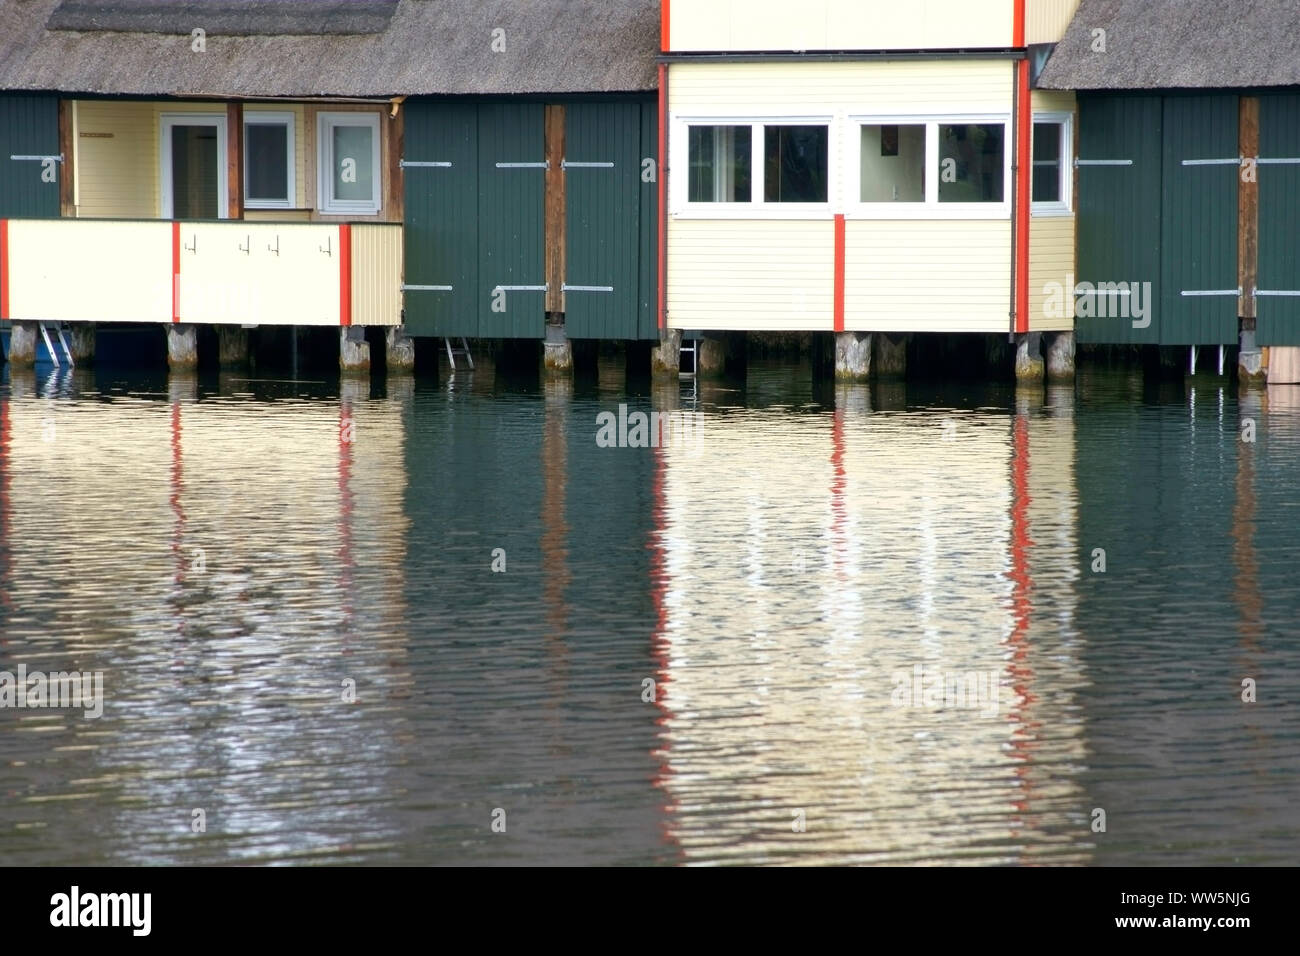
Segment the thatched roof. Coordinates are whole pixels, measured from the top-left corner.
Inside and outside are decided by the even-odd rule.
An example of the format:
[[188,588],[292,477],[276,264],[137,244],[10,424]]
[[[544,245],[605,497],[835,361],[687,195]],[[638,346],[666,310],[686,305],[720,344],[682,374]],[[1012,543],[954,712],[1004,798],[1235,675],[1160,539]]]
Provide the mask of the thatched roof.
[[397,6],[397,0],[223,0],[199,2],[192,0],[62,0],[47,22],[47,28],[55,30],[131,32],[187,34],[198,25],[207,32],[224,35],[341,34],[381,33],[386,29]]
[[[660,20],[657,0],[220,0],[0,0],[0,90],[175,96],[384,96],[434,94],[496,94],[642,91],[655,89]],[[206,53],[191,50],[191,31],[199,27],[206,32]],[[504,52],[493,51],[495,30],[504,31]]]
[[[1300,0],[1082,0],[1075,16],[1039,78],[1039,87],[1063,90],[1241,88],[1300,85]],[[1095,30],[1105,30],[1105,52],[1093,52]]]

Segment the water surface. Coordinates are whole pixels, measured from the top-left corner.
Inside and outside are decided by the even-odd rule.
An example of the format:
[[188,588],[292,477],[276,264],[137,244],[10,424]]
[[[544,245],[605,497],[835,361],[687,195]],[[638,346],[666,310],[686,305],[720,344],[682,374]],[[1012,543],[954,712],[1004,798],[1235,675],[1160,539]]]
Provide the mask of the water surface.
[[[547,388],[507,381],[483,361],[473,375],[371,384],[152,378],[137,372],[6,373],[0,385],[0,669],[102,671],[106,698],[99,720],[72,710],[0,708],[0,859],[12,864],[446,863],[677,864],[681,863],[1168,864],[1292,863],[1300,829],[1300,683],[1297,476],[1300,472],[1300,387],[1243,397],[1215,382],[1151,386],[1132,373],[1083,374],[1075,388],[1028,393],[979,386],[815,388],[807,365],[755,362],[742,385],[628,389],[615,363],[602,360],[602,382]],[[598,414],[671,411],[692,430],[666,447],[599,447]],[[916,668],[993,689],[992,699],[910,699]],[[1257,680],[1257,703],[1242,703],[1244,678]],[[1240,440],[1244,418],[1256,422],[1255,442]]]

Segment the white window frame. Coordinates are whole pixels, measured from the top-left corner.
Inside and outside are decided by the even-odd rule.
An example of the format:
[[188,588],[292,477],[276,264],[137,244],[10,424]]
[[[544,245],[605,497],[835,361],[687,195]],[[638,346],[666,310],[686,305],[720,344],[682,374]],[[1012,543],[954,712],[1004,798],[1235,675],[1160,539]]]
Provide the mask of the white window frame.
[[[381,165],[380,130],[380,117],[378,112],[362,111],[320,112],[316,114],[318,150],[317,154],[318,212],[327,215],[378,215],[382,207],[383,171]],[[334,160],[332,132],[335,126],[368,125],[372,130],[372,190],[372,200],[339,200],[332,196]]]
[[[771,115],[694,116],[674,115],[670,120],[670,149],[671,169],[682,170],[682,174],[670,177],[670,214],[680,219],[825,219],[831,217],[834,197],[838,195],[840,164],[836,161],[837,137],[837,121],[833,110],[794,115]],[[822,203],[765,202],[765,127],[769,126],[827,126],[827,201]],[[751,199],[747,202],[691,202],[689,198],[689,129],[693,126],[751,126]]]
[[228,125],[225,113],[207,112],[198,113],[166,112],[159,116],[160,210],[162,219],[175,219],[172,174],[172,144],[171,129],[175,126],[212,126],[217,129],[218,197],[218,219],[229,218],[228,182],[225,174],[226,166]]
[[[244,134],[243,138],[244,156],[244,208],[249,209],[289,209],[296,207],[296,145],[295,138],[296,116],[293,112],[246,110],[244,114]],[[252,125],[283,126],[286,130],[287,160],[287,199],[283,201],[250,198],[247,194],[249,178],[248,169],[248,148],[247,127]]]
[[[902,114],[850,113],[847,118],[847,146],[843,155],[848,166],[844,180],[849,193],[846,199],[846,218],[884,220],[1003,220],[1009,218],[1013,204],[1012,163],[1012,126],[1010,113],[930,114]],[[939,125],[1003,125],[1004,139],[1003,200],[995,203],[947,203],[939,201]],[[921,202],[861,202],[861,127],[874,125],[926,126],[925,165],[926,170],[925,199]]]
[[[1069,216],[1073,214],[1073,113],[1066,111],[1035,111],[1032,116],[1032,123],[1060,123],[1060,180],[1063,200],[1048,202],[1031,202],[1031,217]],[[1032,161],[1033,150],[1031,145],[1030,156]],[[1032,196],[1032,174],[1030,187]]]

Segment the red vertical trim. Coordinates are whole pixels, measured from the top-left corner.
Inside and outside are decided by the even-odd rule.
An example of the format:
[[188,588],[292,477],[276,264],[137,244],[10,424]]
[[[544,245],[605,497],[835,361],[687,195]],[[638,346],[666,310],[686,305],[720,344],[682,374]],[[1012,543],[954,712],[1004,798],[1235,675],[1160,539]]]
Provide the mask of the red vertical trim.
[[1038,797],[1033,775],[1036,751],[1042,738],[1042,721],[1036,717],[1035,668],[1030,656],[1034,585],[1032,576],[1031,553],[1035,543],[1030,536],[1029,507],[1032,501],[1029,488],[1030,448],[1026,415],[1018,415],[1014,418],[1011,469],[1011,488],[1012,492],[1010,569],[1006,574],[1012,583],[1011,606],[1013,628],[1007,642],[1012,653],[1007,668],[1012,689],[1012,706],[1006,718],[1016,726],[1011,735],[1010,758],[1017,762],[1015,772],[1021,786],[1011,805],[1022,814],[1030,813],[1031,801]]
[[652,449],[653,468],[650,494],[652,522],[648,532],[646,546],[650,553],[649,566],[650,597],[652,602],[654,626],[651,642],[652,655],[657,666],[655,673],[656,688],[654,702],[659,712],[654,721],[657,728],[657,748],[650,754],[655,766],[653,786],[663,794],[661,827],[664,846],[676,848],[675,858],[679,860],[686,858],[674,830],[681,809],[670,785],[673,769],[671,763],[672,725],[676,715],[670,706],[673,676],[671,666],[672,638],[670,633],[667,595],[673,588],[673,575],[668,566],[668,535],[671,531],[672,519],[667,513],[667,498],[665,484],[667,467],[664,450],[661,444]]
[[340,325],[347,326],[352,325],[351,302],[351,282],[352,278],[351,257],[350,224],[339,224],[339,267]]
[[837,213],[834,218],[834,332],[842,332],[845,328],[845,274],[846,234],[845,216]]
[[1026,27],[1026,0],[1013,0],[1013,35],[1012,46],[1018,48],[1025,47]]
[[671,6],[671,0],[661,0],[661,51],[666,52],[671,49],[671,44],[670,40],[671,34],[670,24],[671,20],[670,10]]
[[181,243],[179,222],[172,222],[172,323],[179,323],[180,319],[179,304],[179,285],[181,270],[180,259]]
[[344,635],[345,649],[343,654],[352,654],[351,648],[346,648],[348,637],[352,632],[352,622],[355,614],[353,580],[356,562],[353,549],[353,532],[354,491],[351,487],[351,473],[353,468],[355,433],[355,422],[351,398],[344,394],[340,399],[339,452],[337,479],[339,507],[337,558],[338,564],[337,592],[340,596],[344,623],[339,632]]
[[[12,612],[14,606],[10,591],[12,584],[12,562],[9,541],[10,530],[13,526],[11,511],[10,473],[12,450],[10,399],[0,397],[0,607]],[[0,636],[0,647],[9,643]],[[0,228],[3,228],[4,220],[0,220]]]
[[1031,96],[1029,85],[1029,63],[1026,58],[1017,64],[1018,82],[1018,128],[1017,132],[1016,219],[1016,331],[1021,334],[1029,331],[1029,256],[1032,170],[1032,126],[1033,118]]
[[6,319],[10,317],[9,310],[9,273],[8,250],[8,219],[0,219],[0,319]]
[[[171,446],[172,458],[170,476],[170,490],[169,503],[175,516],[175,528],[171,546],[176,565],[174,583],[179,584],[183,582],[185,567],[184,542],[186,523],[186,516],[182,502],[184,490],[183,470],[181,405],[179,399],[172,401],[171,418]],[[185,632],[185,619],[183,615],[178,617],[178,630]]]
[[[658,327],[661,332],[666,329],[666,222],[667,216],[666,191],[667,157],[666,153],[667,131],[667,66],[661,63],[658,67],[658,93],[659,101],[657,186],[658,184],[658,221],[659,225],[658,244]],[[664,6],[664,16],[667,17],[667,2]]]

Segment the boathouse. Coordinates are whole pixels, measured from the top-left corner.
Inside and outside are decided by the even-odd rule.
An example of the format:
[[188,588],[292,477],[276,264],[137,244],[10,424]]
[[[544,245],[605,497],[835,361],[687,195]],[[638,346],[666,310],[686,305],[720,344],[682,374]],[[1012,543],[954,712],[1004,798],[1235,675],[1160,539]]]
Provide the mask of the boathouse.
[[355,0],[315,3],[269,0],[233,4],[191,0],[11,0],[0,6],[0,315],[30,347],[37,322],[71,330],[98,322],[149,322],[170,325],[169,350],[176,365],[194,361],[194,324],[221,326],[223,358],[239,359],[249,325],[339,326],[344,367],[365,364],[364,326],[389,326],[390,364],[413,354],[399,327],[416,336],[551,339],[562,363],[569,338],[658,338],[655,304],[658,165],[655,87],[660,5],[654,0]]
[[1049,332],[1061,374],[1073,374],[1073,317],[1050,288],[1072,272],[1075,222],[1073,188],[1075,101],[1071,92],[1031,89],[1034,69],[1068,23],[1078,0],[810,0],[804,3],[665,0],[663,31],[667,140],[666,325],[673,330],[705,330],[706,340],[731,331],[837,332],[837,376],[865,377],[872,352],[879,371],[901,371],[904,338],[915,332],[992,333],[1019,337],[1018,372],[1042,376],[1039,338]]
[[[1044,69],[1039,86],[1056,91],[1076,90],[1079,108],[1077,330],[1080,342],[1191,346],[1191,370],[1195,372],[1199,346],[1240,347],[1239,369],[1244,378],[1260,378],[1265,358],[1258,347],[1273,347],[1269,380],[1300,380],[1290,347],[1300,345],[1300,236],[1294,226],[1300,214],[1300,61],[1296,55],[1297,5],[1291,0],[1262,0],[1245,4],[1198,0],[1084,0]],[[1151,307],[1137,318],[1123,300],[1144,294]]]

